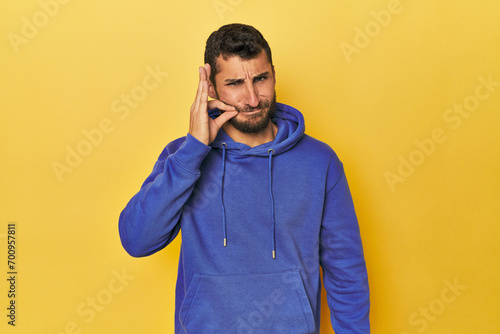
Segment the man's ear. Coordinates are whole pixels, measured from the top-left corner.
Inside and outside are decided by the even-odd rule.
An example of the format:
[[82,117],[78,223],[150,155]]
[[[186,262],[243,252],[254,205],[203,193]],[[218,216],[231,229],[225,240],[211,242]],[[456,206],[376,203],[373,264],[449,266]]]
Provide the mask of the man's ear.
[[[204,66],[206,71],[208,87],[208,93],[209,97],[213,99],[217,99],[217,96],[215,88],[210,79],[211,71],[212,71],[211,67],[207,62]],[[215,78],[214,79],[215,81]]]
[[276,77],[275,68],[273,64],[272,66],[272,71],[274,82],[275,86],[276,84]]
[[215,88],[210,80],[210,79],[207,80],[208,84],[208,93],[209,97],[213,99],[217,99],[217,95],[215,89]]

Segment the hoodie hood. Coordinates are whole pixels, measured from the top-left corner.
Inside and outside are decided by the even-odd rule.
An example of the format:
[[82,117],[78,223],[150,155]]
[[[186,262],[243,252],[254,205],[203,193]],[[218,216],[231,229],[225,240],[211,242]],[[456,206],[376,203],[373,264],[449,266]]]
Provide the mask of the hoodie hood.
[[[276,109],[271,122],[276,124],[278,128],[278,132],[275,137],[274,141],[253,147],[233,141],[222,128],[210,146],[214,148],[220,149],[222,144],[225,144],[228,154],[233,154],[257,156],[269,156],[268,150],[273,149],[273,155],[280,154],[290,149],[303,137],[305,130],[305,125],[303,115],[296,109],[283,103],[276,103]],[[212,109],[208,111],[211,118],[216,119],[220,114],[219,109]]]

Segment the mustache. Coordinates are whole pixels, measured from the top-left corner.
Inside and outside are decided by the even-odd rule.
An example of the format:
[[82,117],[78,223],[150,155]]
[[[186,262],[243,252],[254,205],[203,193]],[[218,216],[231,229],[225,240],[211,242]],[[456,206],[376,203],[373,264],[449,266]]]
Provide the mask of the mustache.
[[241,108],[234,106],[237,111],[240,112],[251,112],[258,109],[267,109],[270,105],[270,101],[259,101],[259,103],[256,107],[252,107],[248,105],[244,106],[246,107]]

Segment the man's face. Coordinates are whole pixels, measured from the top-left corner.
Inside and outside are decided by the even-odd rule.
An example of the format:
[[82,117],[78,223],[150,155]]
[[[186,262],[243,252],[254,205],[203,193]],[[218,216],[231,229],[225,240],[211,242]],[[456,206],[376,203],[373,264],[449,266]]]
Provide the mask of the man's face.
[[227,122],[238,130],[244,133],[258,133],[263,131],[268,126],[275,108],[276,101],[275,92],[275,74],[274,70],[269,61],[264,50],[255,59],[245,60],[237,56],[230,57],[226,61],[219,55],[217,62],[220,72],[215,75],[216,90],[210,83],[209,92],[210,96],[235,107],[239,114]]

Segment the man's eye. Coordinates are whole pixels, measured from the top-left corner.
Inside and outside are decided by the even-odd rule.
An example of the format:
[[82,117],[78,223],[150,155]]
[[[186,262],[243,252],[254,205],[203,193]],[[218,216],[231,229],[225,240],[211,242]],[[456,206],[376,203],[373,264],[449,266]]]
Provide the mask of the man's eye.
[[257,82],[261,82],[266,80],[268,78],[266,77],[258,77],[253,81]]
[[240,84],[240,82],[231,82],[226,85],[230,86],[235,86]]

